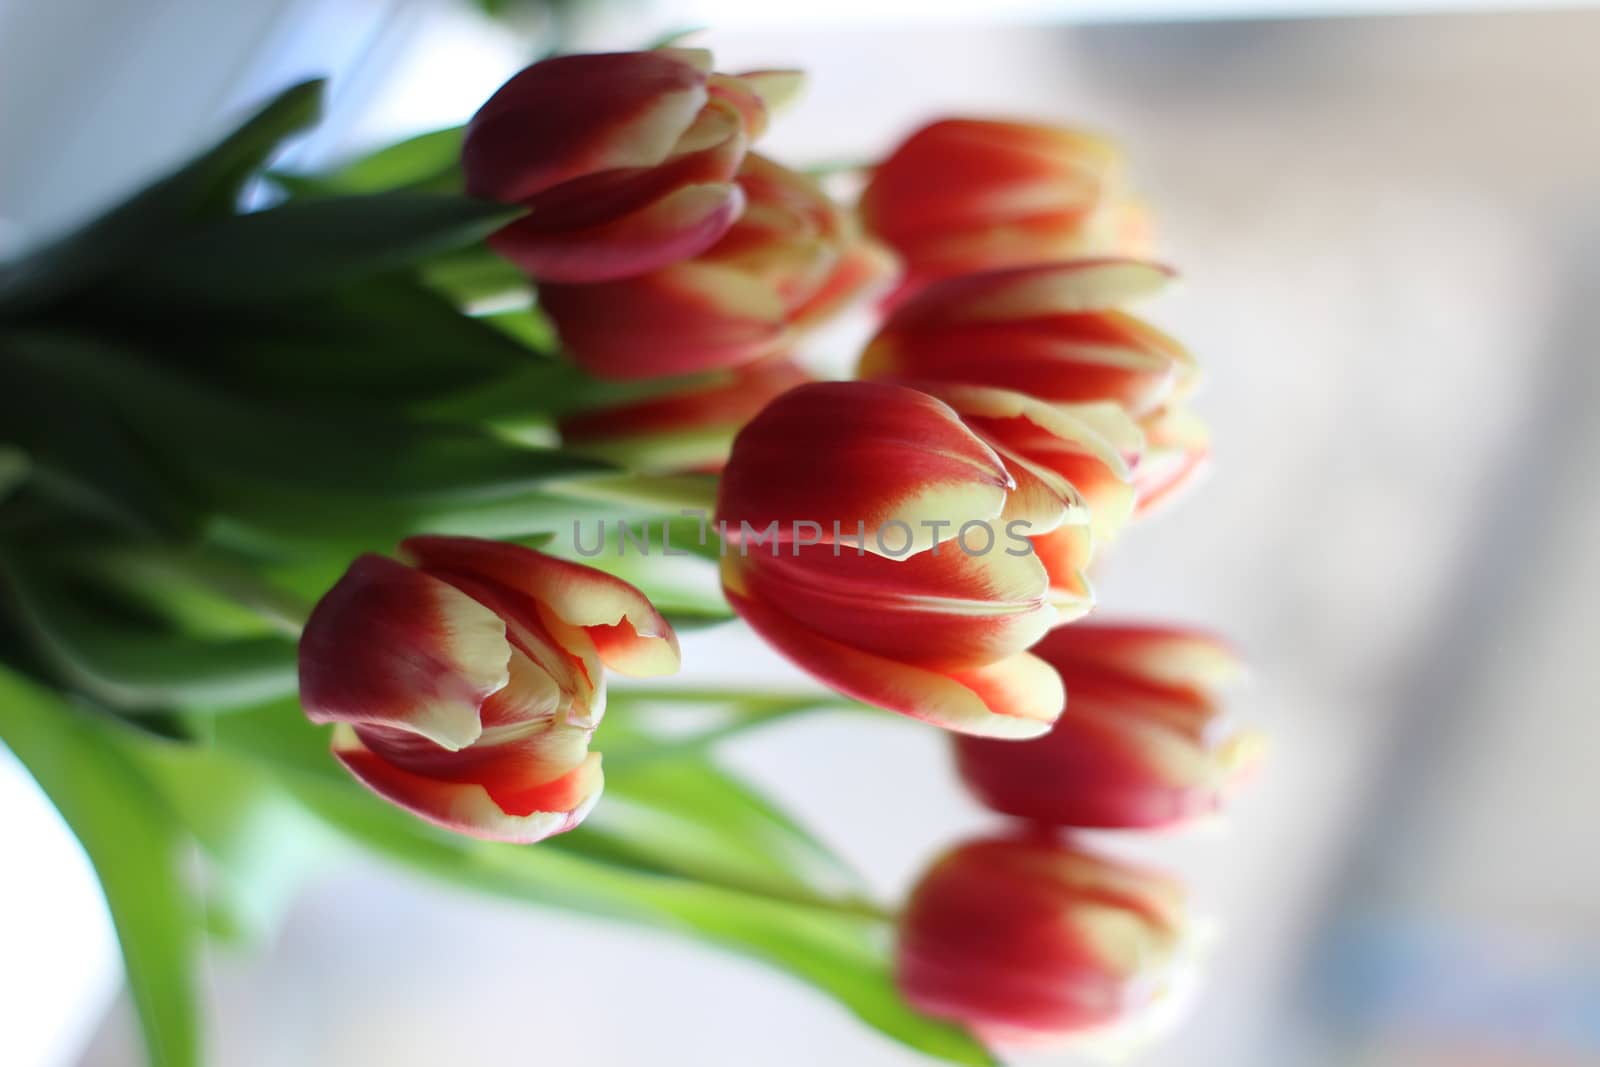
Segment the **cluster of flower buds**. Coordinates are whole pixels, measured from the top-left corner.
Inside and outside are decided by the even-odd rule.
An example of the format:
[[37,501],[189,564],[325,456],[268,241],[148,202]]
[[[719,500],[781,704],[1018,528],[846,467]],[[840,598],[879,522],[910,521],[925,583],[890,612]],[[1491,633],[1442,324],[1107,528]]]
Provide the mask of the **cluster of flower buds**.
[[[749,149],[799,78],[788,72],[718,75],[704,51],[670,50],[546,59],[515,76],[473,118],[461,155],[469,192],[529,209],[489,243],[537,282],[539,303],[577,365],[611,380],[704,376],[629,404],[568,414],[558,426],[565,446],[651,473],[720,472],[715,519],[725,538],[721,584],[735,612],[796,665],[846,695],[950,730],[960,778],[1018,830],[960,846],[928,871],[903,910],[897,976],[910,1003],[995,1041],[1038,1041],[1104,1027],[1160,995],[1185,932],[1181,894],[1169,881],[1089,853],[1062,835],[1075,828],[1165,828],[1214,811],[1254,760],[1254,735],[1220,735],[1216,689],[1235,664],[1224,643],[1206,634],[1163,627],[1072,624],[1095,606],[1088,575],[1098,551],[1202,468],[1209,443],[1187,406],[1198,372],[1183,346],[1125,308],[1167,286],[1173,271],[1145,259],[1151,229],[1114,146],[1089,134],[1007,122],[951,118],[918,130],[872,171],[856,213],[834,202],[818,182]],[[415,538],[401,546],[408,563],[363,556],[321,603],[302,639],[302,693],[313,720],[338,723],[334,751],[367,786],[422,816],[470,834],[528,841],[575,826],[599,791],[598,757],[587,746],[603,707],[603,667],[640,675],[676,669],[673,631],[637,590],[600,572],[519,547],[451,538]],[[814,381],[794,358],[798,336],[895,272],[904,268],[852,381]]]
[[469,126],[462,155],[467,187],[474,195],[527,206],[529,213],[490,238],[490,244],[540,283],[540,302],[575,362],[603,378],[652,378],[735,366],[776,352],[891,269],[892,259],[862,236],[853,216],[834,203],[812,179],[748,149],[767,127],[769,110],[799,91],[799,74],[773,71],[731,76],[712,72],[709,52],[664,48],[646,52],[561,57],[537,63],[508,82],[482,108]]

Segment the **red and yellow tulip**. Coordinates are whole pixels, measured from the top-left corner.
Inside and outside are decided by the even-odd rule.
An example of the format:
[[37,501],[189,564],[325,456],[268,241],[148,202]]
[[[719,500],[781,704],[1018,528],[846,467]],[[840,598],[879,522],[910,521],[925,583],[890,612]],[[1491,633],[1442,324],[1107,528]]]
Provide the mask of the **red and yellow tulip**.
[[1036,736],[1049,728],[1063,700],[1059,677],[1026,650],[1057,621],[1047,572],[1027,539],[1028,533],[1048,533],[1072,516],[1078,501],[1055,480],[1015,477],[999,454],[971,430],[947,404],[916,390],[885,383],[831,382],[801,386],[777,398],[739,433],[720,483],[717,514],[732,545],[723,559],[723,586],[735,610],[775,647],[819,679],[853,697],[958,731],[1005,737]]
[[405,563],[373,554],[359,557],[313,611],[300,641],[300,693],[305,712],[314,723],[334,723],[333,754],[375,793],[431,822],[478,838],[533,842],[576,826],[599,797],[602,781],[599,754],[587,750],[605,707],[603,667],[638,676],[672,673],[678,666],[677,636],[644,596],[631,586],[601,572],[512,544],[455,537],[413,537],[400,546]]
[[1054,1043],[1124,1022],[1153,1005],[1163,995],[1179,960],[1186,919],[1181,886],[1162,875],[1121,864],[1044,837],[984,839],[963,844],[939,859],[915,887],[900,918],[896,975],[903,996],[922,1012],[964,1024],[989,1043],[1031,1045]]
[[972,272],[1086,256],[1148,254],[1150,223],[1144,207],[1125,189],[1122,154],[1111,142],[1083,132],[1015,122],[961,118],[936,121],[916,131],[875,168],[859,208],[868,230],[904,258],[910,285]]
[[528,214],[490,237],[490,246],[536,279],[553,282],[595,282],[638,275],[692,256],[715,244],[740,215],[746,196],[735,178],[752,140],[765,129],[768,102],[793,93],[799,75],[769,71],[743,78],[712,73],[710,54],[702,50],[660,49],[655,51],[562,56],[535,63],[511,79],[486,102],[468,125],[462,150],[462,165],[469,195],[528,207]]
[[1090,623],[1079,624],[1048,635],[1033,651],[1058,671],[1069,694],[1066,708],[1049,735],[1028,742],[1004,744],[975,738],[955,739],[958,772],[979,799],[998,812],[1049,825],[1092,828],[1143,828],[1172,826],[1216,811],[1260,755],[1261,741],[1254,732],[1225,732],[1216,689],[1239,671],[1233,650],[1212,634],[1173,627]]
[[858,234],[852,221],[812,179],[753,153],[745,157],[735,181],[746,204],[740,216],[716,243],[700,254],[646,274],[598,285],[545,285],[539,299],[575,361],[598,376],[615,379],[637,379],[692,373],[742,364],[787,347],[798,332],[822,320],[893,268],[888,255]]
[[[1199,471],[1210,449],[1205,428],[1183,407],[1200,377],[1194,359],[1179,342],[1121,309],[1129,302],[1160,292],[1174,277],[1169,268],[1137,259],[1087,259],[966,275],[932,283],[894,309],[861,358],[859,373],[862,378],[913,382],[926,389],[936,383],[1009,389],[1054,405],[1113,404],[1137,422],[1143,443],[1128,450],[1137,511],[1175,492]],[[1131,443],[1122,429],[1115,429],[1114,438]]]

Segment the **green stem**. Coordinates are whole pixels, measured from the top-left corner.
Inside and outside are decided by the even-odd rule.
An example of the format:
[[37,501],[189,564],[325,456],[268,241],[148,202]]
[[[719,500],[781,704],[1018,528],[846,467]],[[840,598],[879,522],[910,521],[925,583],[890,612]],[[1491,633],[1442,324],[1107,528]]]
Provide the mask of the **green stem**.
[[662,512],[696,511],[709,521],[715,509],[717,481],[714,477],[702,475],[658,475],[625,474],[600,476],[549,483],[546,487],[547,491],[570,499],[637,506]]

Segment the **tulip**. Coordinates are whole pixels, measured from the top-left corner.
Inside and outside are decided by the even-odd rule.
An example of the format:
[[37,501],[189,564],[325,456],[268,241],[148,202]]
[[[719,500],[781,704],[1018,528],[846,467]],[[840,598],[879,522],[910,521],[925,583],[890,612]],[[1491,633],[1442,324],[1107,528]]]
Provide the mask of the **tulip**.
[[601,792],[600,755],[587,749],[605,708],[603,665],[632,676],[672,673],[679,663],[674,631],[639,591],[610,575],[515,545],[460,537],[413,537],[400,545],[407,563],[372,554],[360,556],[318,604],[304,629],[299,646],[301,703],[313,723],[334,723],[333,753],[357,779],[379,795],[429,821],[473,837],[526,843],[570,829],[582,820]]
[[1262,745],[1257,735],[1248,732],[1228,734],[1221,730],[1216,688],[1239,671],[1233,651],[1212,634],[1169,627],[1082,623],[1049,635],[1033,650],[1059,672],[1068,693],[1067,707],[1049,735],[1029,742],[1005,744],[961,737],[954,745],[959,775],[982,802],[995,811],[1049,825],[1094,828],[1148,828],[1173,826],[1217,811],[1247,771],[1254,767]]
[[693,373],[745,363],[790,346],[798,332],[829,317],[863,289],[889,273],[892,264],[884,252],[861,238],[852,222],[812,179],[751,153],[740,167],[737,184],[747,204],[742,214],[717,243],[699,255],[651,273],[598,285],[547,285],[540,290],[540,301],[574,360],[598,376],[615,379],[636,379]]
[[1208,432],[1185,406],[1200,377],[1194,360],[1178,342],[1120,309],[1123,304],[1161,290],[1173,274],[1159,265],[1137,260],[1080,260],[970,275],[932,283],[895,308],[862,357],[858,373],[865,378],[916,383],[921,389],[942,383],[1010,389],[1055,405],[1113,404],[1135,421],[1143,443],[1131,439],[1123,426],[1103,426],[1122,446],[1131,466],[1135,512],[1142,513],[1169,497],[1199,473],[1209,452]]
[[560,56],[533,64],[509,80],[482,107],[467,126],[461,157],[467,192],[474,197],[527,206],[529,212],[488,239],[494,249],[536,279],[554,282],[595,282],[638,275],[698,254],[721,238],[742,211],[745,196],[734,179],[750,143],[766,127],[767,103],[793,91],[798,75],[766,71],[743,79],[710,72],[711,55],[701,50],[661,49],[644,52]]
[[562,444],[575,451],[607,459],[634,470],[656,473],[719,472],[725,463],[735,434],[773,398],[812,379],[787,357],[777,356],[716,374],[688,388],[636,402],[600,409],[591,409],[559,420]]
[[1147,255],[1150,226],[1145,208],[1124,189],[1122,153],[1110,142],[1082,132],[1020,123],[952,118],[929,124],[913,134],[874,170],[859,207],[867,229],[903,257],[911,281],[917,283],[978,271],[1094,255]]
[[963,1024],[989,1044],[1050,1044],[1129,1021],[1151,1008],[1167,991],[1180,960],[1186,922],[1182,888],[1168,878],[1041,837],[984,839],[963,844],[939,859],[915,887],[900,918],[896,962],[896,979],[905,999],[924,1013]]
[[851,697],[962,732],[1009,737],[1036,736],[1049,728],[1064,700],[1058,677],[1026,650],[1056,622],[1046,571],[1024,534],[1051,530],[1069,517],[1075,502],[1048,483],[1014,477],[995,450],[965,426],[949,405],[915,390],[885,383],[831,382],[800,386],[774,400],[739,433],[720,482],[717,513],[727,541],[721,577],[731,605],[767,641],[810,674]]

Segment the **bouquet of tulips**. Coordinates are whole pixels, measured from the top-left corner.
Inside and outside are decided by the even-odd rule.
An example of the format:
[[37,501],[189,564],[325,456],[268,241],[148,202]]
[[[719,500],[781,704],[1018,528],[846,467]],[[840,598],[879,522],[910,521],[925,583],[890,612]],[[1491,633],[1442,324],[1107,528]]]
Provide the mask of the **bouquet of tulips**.
[[[0,735],[76,833],[102,882],[155,1066],[197,1064],[195,961],[205,939],[267,932],[295,879],[333,844],[352,842],[419,871],[532,903],[673,928],[793,972],[887,1035],[948,1062],[986,1064],[1007,1047],[1101,1034],[1137,1020],[1171,988],[1189,930],[1177,884],[1083,846],[1076,828],[1164,828],[1214,812],[1252,760],[1253,736],[1222,731],[1217,691],[1235,665],[1223,641],[1187,628],[1090,622],[1094,556],[1201,469],[1208,443],[1188,407],[1197,368],[1182,346],[1124,308],[1166,287],[1173,272],[1145,259],[1150,226],[1113,146],[1092,135],[1012,122],[952,118],[923,127],[867,172],[855,209],[755,146],[802,79],[791,71],[718,74],[705,51],[666,49],[543,59],[506,82],[466,126],[420,136],[322,173],[272,170],[280,144],[316,121],[321,85],[291,87],[203,155],[77,231],[4,267],[0,289]],[[833,850],[718,760],[724,739],[820,708],[903,715],[949,734],[955,772],[1006,824],[940,858],[900,903],[873,901]],[[718,665],[683,662],[676,631],[742,622],[824,687],[756,692],[705,684]],[[816,381],[805,365],[807,331],[849,308],[878,319],[851,381]]]

